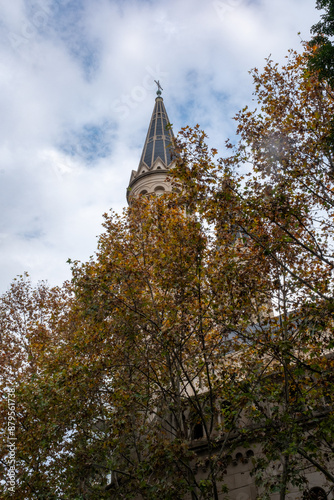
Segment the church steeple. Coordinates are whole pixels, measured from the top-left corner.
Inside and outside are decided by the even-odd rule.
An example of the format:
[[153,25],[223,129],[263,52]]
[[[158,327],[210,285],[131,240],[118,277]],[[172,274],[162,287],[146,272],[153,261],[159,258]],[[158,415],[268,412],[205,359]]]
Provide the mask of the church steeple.
[[173,142],[174,135],[171,127],[161,94],[161,87],[159,82],[156,82],[158,86],[157,96],[155,100],[155,104],[150,122],[139,165],[137,171],[133,170],[131,176],[127,193],[127,200],[130,204],[130,199],[134,196],[153,192],[160,193],[171,190],[170,184],[166,182],[167,173],[172,163],[171,146]]

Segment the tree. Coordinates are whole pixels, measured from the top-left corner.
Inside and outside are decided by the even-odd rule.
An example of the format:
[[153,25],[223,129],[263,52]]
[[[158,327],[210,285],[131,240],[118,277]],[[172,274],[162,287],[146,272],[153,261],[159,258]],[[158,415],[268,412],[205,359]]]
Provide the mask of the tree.
[[[269,59],[262,75],[254,69],[255,95],[260,109],[251,111],[246,107],[236,117],[240,142],[235,146],[226,144],[232,151],[231,156],[215,163],[212,159],[203,165],[204,134],[197,127],[193,130],[186,128],[178,144],[178,163],[174,175],[184,183],[184,199],[187,206],[196,208],[208,222],[222,233],[220,240],[227,238],[224,230],[228,224],[246,243],[245,255],[252,256],[255,270],[264,270],[268,277],[261,276],[261,288],[279,315],[276,320],[265,320],[260,318],[255,331],[249,329],[239,333],[249,343],[254,346],[262,378],[248,399],[253,402],[245,410],[252,422],[258,422],[255,433],[248,436],[260,436],[264,454],[256,463],[255,474],[265,491],[279,491],[281,499],[285,497],[289,483],[303,488],[305,460],[323,472],[329,481],[333,483],[333,472],[327,458],[333,458],[333,416],[331,408],[325,405],[319,394],[328,395],[332,388],[332,361],[329,353],[333,347],[331,335],[333,316],[333,159],[329,140],[333,110],[333,96],[328,83],[307,70],[310,49],[306,47],[304,54],[290,52],[287,64],[281,69]],[[231,204],[233,198],[233,210],[226,211],[227,204]],[[305,442],[305,435],[309,438],[304,447],[299,444]],[[276,467],[280,461],[281,465],[279,474]]]
[[333,0],[317,0],[316,5],[316,9],[325,9],[325,13],[323,13],[319,22],[312,26],[311,31],[314,35],[309,44],[313,47],[313,51],[309,58],[309,66],[311,70],[317,72],[320,80],[326,80],[332,88],[334,85],[334,48],[332,42],[332,38],[334,35],[334,4]]
[[[17,380],[17,400],[20,447],[18,455],[20,466],[18,497],[77,498],[131,498],[139,493],[144,498],[181,498],[190,491],[193,498],[218,498],[229,451],[234,448],[233,433],[241,424],[241,413],[244,401],[236,375],[239,369],[230,356],[242,348],[243,341],[236,334],[237,325],[253,323],[257,308],[257,286],[253,279],[236,282],[240,273],[246,277],[249,263],[245,257],[240,265],[241,248],[225,242],[225,247],[217,248],[209,231],[196,215],[187,215],[174,194],[167,198],[141,199],[122,217],[106,218],[106,233],[101,236],[96,258],[84,265],[74,264],[73,298],[68,294],[68,306],[54,328],[58,338],[51,356],[45,356],[34,377]],[[205,458],[194,453],[194,439],[205,438]],[[47,312],[55,322],[54,303]],[[19,296],[26,285],[20,281],[17,291]],[[7,307],[17,309],[11,296]],[[249,375],[251,379],[254,363],[249,362]],[[245,291],[253,287],[252,301]],[[196,472],[199,466],[203,469],[199,478]],[[112,475],[111,484],[107,483],[108,474]],[[41,442],[37,434],[46,436]],[[40,328],[38,320],[32,326]],[[29,305],[29,311],[37,311]]]
[[[164,197],[139,200],[133,204],[127,216],[121,219],[115,216],[105,221],[107,231],[100,241],[97,260],[73,269],[79,300],[108,343],[108,355],[112,374],[109,389],[114,449],[108,464],[117,482],[116,498],[130,498],[135,492],[145,498],[181,498],[190,490],[193,498],[218,498],[224,474],[226,457],[234,446],[231,435],[240,423],[243,398],[239,392],[240,380],[233,382],[239,367],[231,361],[231,353],[241,349],[242,342],[235,332],[242,312],[245,324],[253,321],[258,291],[254,285],[253,304],[245,291],[252,284],[250,280],[237,283],[237,275],[242,272],[246,275],[247,259],[240,265],[240,248],[225,242],[225,248],[217,249],[214,239],[197,214],[185,214],[182,201],[175,195]],[[195,470],[205,463],[194,451],[192,442],[196,436],[205,438],[207,470],[199,480]],[[221,421],[222,411],[226,414],[225,422]],[[250,378],[253,364],[249,363]]]
[[[1,297],[0,308],[0,340],[1,366],[0,387],[1,451],[0,460],[3,478],[3,498],[29,498],[37,492],[47,498],[56,498],[56,493],[50,496],[51,487],[48,487],[45,477],[47,468],[48,448],[56,447],[56,443],[53,439],[57,432],[50,432],[50,427],[45,426],[45,419],[51,417],[44,414],[53,410],[49,396],[44,399],[43,386],[39,383],[53,364],[59,344],[63,341],[61,325],[65,319],[67,311],[70,307],[70,298],[64,285],[63,289],[54,288],[50,289],[44,281],[33,288],[27,274],[14,280],[8,291]],[[19,477],[20,488],[16,491],[16,485],[8,482],[10,470],[15,470]],[[59,420],[54,431],[61,427]],[[12,456],[8,455],[12,448]],[[7,480],[7,488],[4,483]]]

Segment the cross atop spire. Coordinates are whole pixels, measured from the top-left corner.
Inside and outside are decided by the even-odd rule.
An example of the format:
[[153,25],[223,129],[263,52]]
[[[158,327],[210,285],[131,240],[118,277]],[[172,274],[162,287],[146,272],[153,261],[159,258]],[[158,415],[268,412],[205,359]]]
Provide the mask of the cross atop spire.
[[157,84],[158,88],[157,92],[156,92],[158,96],[161,96],[161,91],[163,90],[160,84],[159,79],[158,81],[154,80],[155,83]]

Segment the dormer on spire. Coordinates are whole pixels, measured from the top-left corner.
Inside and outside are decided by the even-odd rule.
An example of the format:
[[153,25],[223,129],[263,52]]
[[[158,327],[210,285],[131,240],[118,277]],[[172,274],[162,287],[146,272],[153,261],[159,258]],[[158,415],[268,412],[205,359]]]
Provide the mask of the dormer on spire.
[[127,192],[127,200],[130,204],[130,198],[137,195],[155,192],[160,193],[171,190],[171,185],[166,180],[169,169],[173,163],[171,151],[171,147],[174,141],[174,135],[168,117],[161,94],[162,88],[159,81],[155,81],[158,87],[154,108],[150,122],[139,165],[137,170],[132,172],[129,185]]

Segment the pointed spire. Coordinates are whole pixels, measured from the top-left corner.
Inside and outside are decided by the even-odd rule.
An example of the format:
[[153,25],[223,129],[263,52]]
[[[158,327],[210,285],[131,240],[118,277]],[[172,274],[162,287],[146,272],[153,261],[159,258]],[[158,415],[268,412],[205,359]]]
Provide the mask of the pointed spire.
[[171,147],[174,137],[173,133],[161,94],[162,89],[160,83],[156,82],[158,86],[157,95],[141,157],[137,171],[133,171],[130,180],[127,197],[129,202],[129,196],[138,194],[142,192],[153,192],[159,188],[161,190],[170,190],[165,181],[167,171],[172,163]]
[[168,127],[169,121],[162,97],[158,96],[155,101],[155,106],[152,115],[142,154],[139,167],[145,166],[151,169],[157,159],[160,158],[164,164],[165,168],[168,168],[172,160],[171,155],[170,146],[173,140],[173,133],[171,127]]

